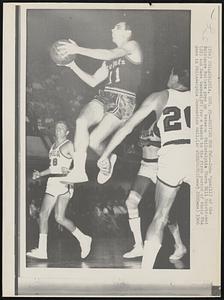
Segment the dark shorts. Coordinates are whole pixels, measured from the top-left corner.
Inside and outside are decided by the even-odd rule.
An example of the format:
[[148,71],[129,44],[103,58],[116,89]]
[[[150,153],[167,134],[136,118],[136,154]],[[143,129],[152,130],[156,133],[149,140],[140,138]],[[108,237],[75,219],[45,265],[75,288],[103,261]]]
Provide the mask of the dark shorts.
[[107,113],[111,113],[121,120],[126,120],[130,118],[133,114],[136,104],[136,96],[133,94],[128,92],[108,90],[106,89],[104,90],[99,90],[99,94],[97,96],[96,95],[92,101],[96,101],[101,103],[104,107],[104,112]]

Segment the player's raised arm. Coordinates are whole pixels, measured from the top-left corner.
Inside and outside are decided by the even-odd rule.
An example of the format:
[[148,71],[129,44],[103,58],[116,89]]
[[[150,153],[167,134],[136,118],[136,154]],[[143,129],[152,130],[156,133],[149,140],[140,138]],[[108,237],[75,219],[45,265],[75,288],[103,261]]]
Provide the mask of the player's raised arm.
[[163,91],[165,92],[154,93],[145,99],[145,100],[141,106],[135,113],[126,123],[121,129],[117,131],[105,149],[99,161],[104,161],[102,160],[107,159],[114,149],[127,137],[140,122],[144,120],[145,117],[159,106],[165,106],[166,102],[167,102],[168,96],[167,91]]
[[141,57],[140,48],[136,41],[130,41],[126,43],[126,44],[116,48],[110,50],[104,49],[91,49],[80,47],[79,46],[76,53],[79,54],[94,58],[96,59],[105,60],[105,61],[114,59],[119,58],[124,56],[133,55],[136,53],[140,58],[138,59],[140,63],[141,61]]
[[80,78],[81,79],[90,86],[93,87],[97,86],[97,85],[105,80],[108,76],[108,69],[105,62],[103,62],[103,63],[99,69],[92,75],[84,71],[83,71],[74,61],[67,65],[66,66],[68,67],[76,73]]
[[130,49],[130,45],[128,50],[127,47],[118,47],[114,49],[94,49],[82,47],[78,46],[74,41],[70,40],[68,41],[70,42],[61,42],[61,46],[57,49],[59,49],[61,54],[65,56],[67,55],[71,55],[78,54],[101,60],[110,60],[121,57],[126,55],[131,54]]
[[58,48],[63,56],[70,55],[78,54],[82,55],[101,60],[107,61],[119,58],[125,56],[134,56],[129,58],[133,59],[136,63],[141,63],[142,59],[141,49],[137,42],[133,40],[131,40],[132,36],[132,31],[129,25],[125,22],[118,22],[112,29],[112,41],[118,46],[115,48],[110,50],[108,49],[96,49],[81,47],[74,41],[70,39],[66,42],[61,41],[61,46]]

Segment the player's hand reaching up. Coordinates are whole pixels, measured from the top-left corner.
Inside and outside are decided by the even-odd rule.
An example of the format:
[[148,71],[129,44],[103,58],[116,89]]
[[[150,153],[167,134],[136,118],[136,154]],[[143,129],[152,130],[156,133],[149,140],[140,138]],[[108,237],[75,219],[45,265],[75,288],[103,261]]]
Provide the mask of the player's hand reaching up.
[[62,41],[60,42],[61,46],[58,46],[58,50],[59,50],[61,55],[63,55],[63,56],[76,54],[79,46],[78,46],[76,42],[70,39],[67,40],[70,42]]

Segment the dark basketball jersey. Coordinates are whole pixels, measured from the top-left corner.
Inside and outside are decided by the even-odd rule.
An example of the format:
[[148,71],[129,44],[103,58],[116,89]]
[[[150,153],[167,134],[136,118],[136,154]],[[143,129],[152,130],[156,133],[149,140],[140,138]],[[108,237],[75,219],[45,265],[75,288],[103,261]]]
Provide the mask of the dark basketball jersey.
[[114,89],[114,90],[118,89],[127,91],[136,94],[138,88],[140,84],[141,78],[141,65],[140,63],[136,63],[131,60],[127,57],[123,57],[121,58],[115,59],[107,62],[107,65],[109,70],[108,81],[106,84],[106,88]]

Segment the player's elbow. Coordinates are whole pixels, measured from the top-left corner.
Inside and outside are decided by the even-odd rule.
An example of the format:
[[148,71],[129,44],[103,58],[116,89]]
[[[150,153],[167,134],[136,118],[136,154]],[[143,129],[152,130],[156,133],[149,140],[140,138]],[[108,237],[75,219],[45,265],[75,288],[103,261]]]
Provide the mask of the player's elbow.
[[90,87],[95,88],[98,84],[97,80],[93,77],[89,80],[88,84]]
[[100,84],[98,83],[101,83],[103,81],[102,78],[95,77],[93,76],[90,81],[89,85],[94,88],[98,85]]
[[89,82],[89,86],[93,88],[95,88],[97,85],[97,83],[95,82]]

